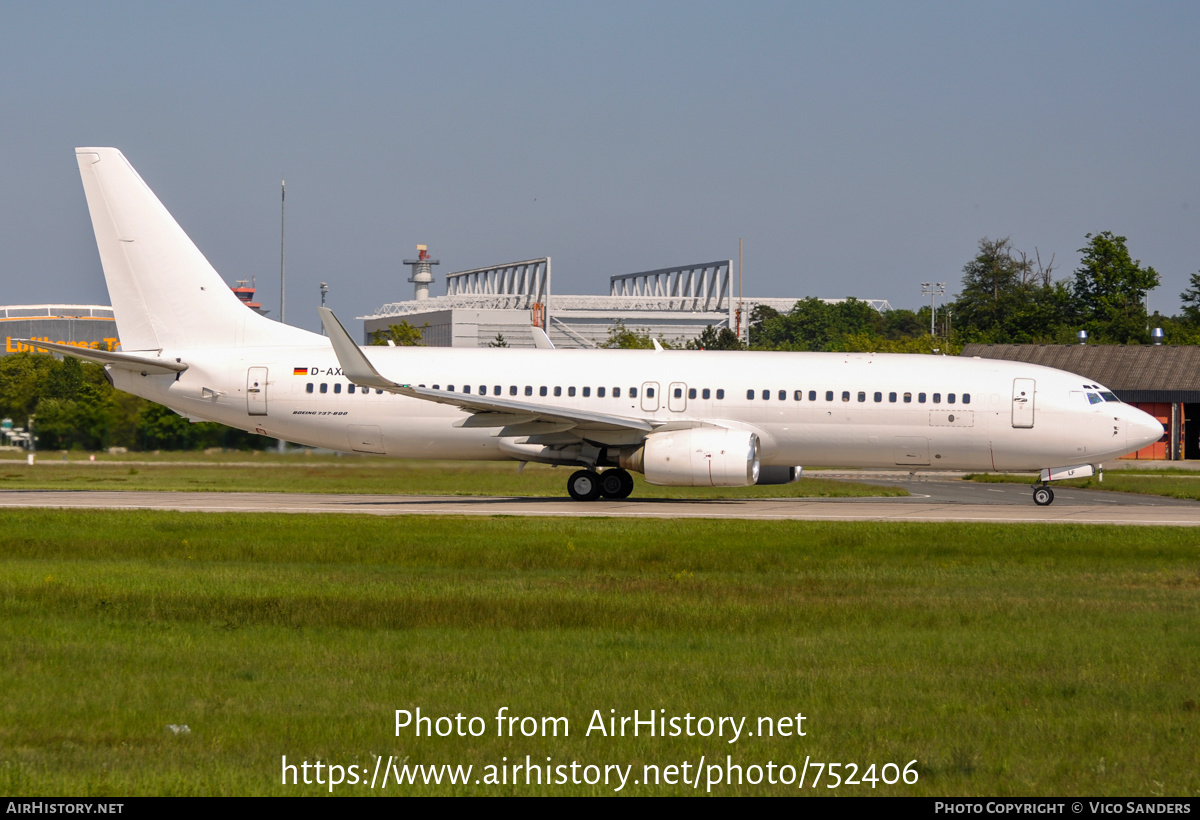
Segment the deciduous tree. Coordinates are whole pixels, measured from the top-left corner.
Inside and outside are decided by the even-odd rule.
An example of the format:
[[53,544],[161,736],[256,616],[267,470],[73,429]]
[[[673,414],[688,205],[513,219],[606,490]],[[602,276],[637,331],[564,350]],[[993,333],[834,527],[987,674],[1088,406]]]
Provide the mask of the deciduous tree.
[[1139,343],[1147,340],[1145,295],[1159,284],[1159,274],[1151,267],[1142,267],[1139,260],[1133,260],[1126,246],[1127,238],[1105,231],[1096,234],[1087,234],[1088,244],[1079,251],[1084,255],[1076,272],[1072,290],[1079,307],[1081,319],[1095,340],[1110,343]]

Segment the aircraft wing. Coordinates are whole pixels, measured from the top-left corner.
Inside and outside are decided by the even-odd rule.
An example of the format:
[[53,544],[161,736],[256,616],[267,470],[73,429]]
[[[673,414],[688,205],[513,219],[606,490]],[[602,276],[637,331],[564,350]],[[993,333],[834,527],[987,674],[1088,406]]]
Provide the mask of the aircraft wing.
[[327,334],[331,341],[343,373],[350,381],[363,387],[370,387],[401,395],[458,407],[473,416],[460,422],[458,426],[519,428],[524,425],[543,423],[569,426],[558,429],[579,428],[598,431],[613,430],[652,432],[657,426],[643,419],[550,406],[501,398],[431,389],[393,381],[379,374],[330,309],[322,307],[318,309]]
[[153,374],[176,374],[188,370],[188,365],[178,360],[155,358],[126,353],[80,347],[68,344],[22,339],[15,339],[15,341],[27,344],[36,349],[50,351],[73,357],[140,373],[144,375]]

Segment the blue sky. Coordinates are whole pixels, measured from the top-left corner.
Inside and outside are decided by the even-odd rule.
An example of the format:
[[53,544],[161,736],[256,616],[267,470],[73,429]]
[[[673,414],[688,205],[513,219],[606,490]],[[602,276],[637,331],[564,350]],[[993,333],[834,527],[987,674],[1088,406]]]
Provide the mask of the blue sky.
[[107,302],[73,153],[76,145],[114,145],[122,150],[228,282],[256,276],[263,304],[278,316],[279,182],[288,182],[288,320],[315,329],[319,281],[330,283],[329,304],[346,320],[412,294],[402,262],[422,242],[443,262],[438,273],[545,255],[553,256],[556,293],[604,293],[609,275],[737,256],[737,239],[744,236],[747,295],[885,298],[896,307],[919,307],[921,281],[946,281],[953,292],[981,237],[1011,236],[1015,247],[1055,260],[1058,277],[1071,276],[1087,233],[1109,230],[1128,237],[1131,254],[1163,275],[1150,307],[1173,314],[1190,274],[1200,271],[1200,49],[1200,3],[439,2],[435,3],[33,3],[0,1],[0,303]]

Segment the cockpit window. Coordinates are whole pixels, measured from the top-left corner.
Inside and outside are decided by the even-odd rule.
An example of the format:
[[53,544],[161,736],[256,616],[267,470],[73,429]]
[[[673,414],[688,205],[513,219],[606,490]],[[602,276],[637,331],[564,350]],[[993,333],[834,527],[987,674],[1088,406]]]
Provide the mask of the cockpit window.
[[1107,391],[1101,391],[1100,396],[1107,402],[1114,402],[1118,403],[1120,402],[1119,398],[1112,393]]
[[1090,405],[1091,403],[1092,405],[1104,402],[1101,396],[1096,393],[1089,392],[1086,394]]

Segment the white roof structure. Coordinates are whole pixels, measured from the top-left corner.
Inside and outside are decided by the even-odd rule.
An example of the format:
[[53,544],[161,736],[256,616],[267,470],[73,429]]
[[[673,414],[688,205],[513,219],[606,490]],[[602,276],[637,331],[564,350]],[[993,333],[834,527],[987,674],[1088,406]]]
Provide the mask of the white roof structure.
[[[367,342],[373,332],[403,321],[422,329],[427,344],[446,346],[479,346],[491,343],[501,335],[508,346],[533,346],[531,335],[524,330],[530,323],[542,326],[558,348],[599,347],[607,340],[616,323],[672,341],[693,339],[708,326],[739,328],[738,301],[733,292],[732,260],[724,260],[611,276],[609,295],[551,295],[551,258],[544,257],[447,274],[447,295],[385,304],[371,315],[358,317],[364,321]],[[748,315],[761,303],[786,313],[803,297],[787,298],[750,298],[741,300],[741,331],[744,336]],[[865,300],[878,310],[891,309],[885,300]]]

